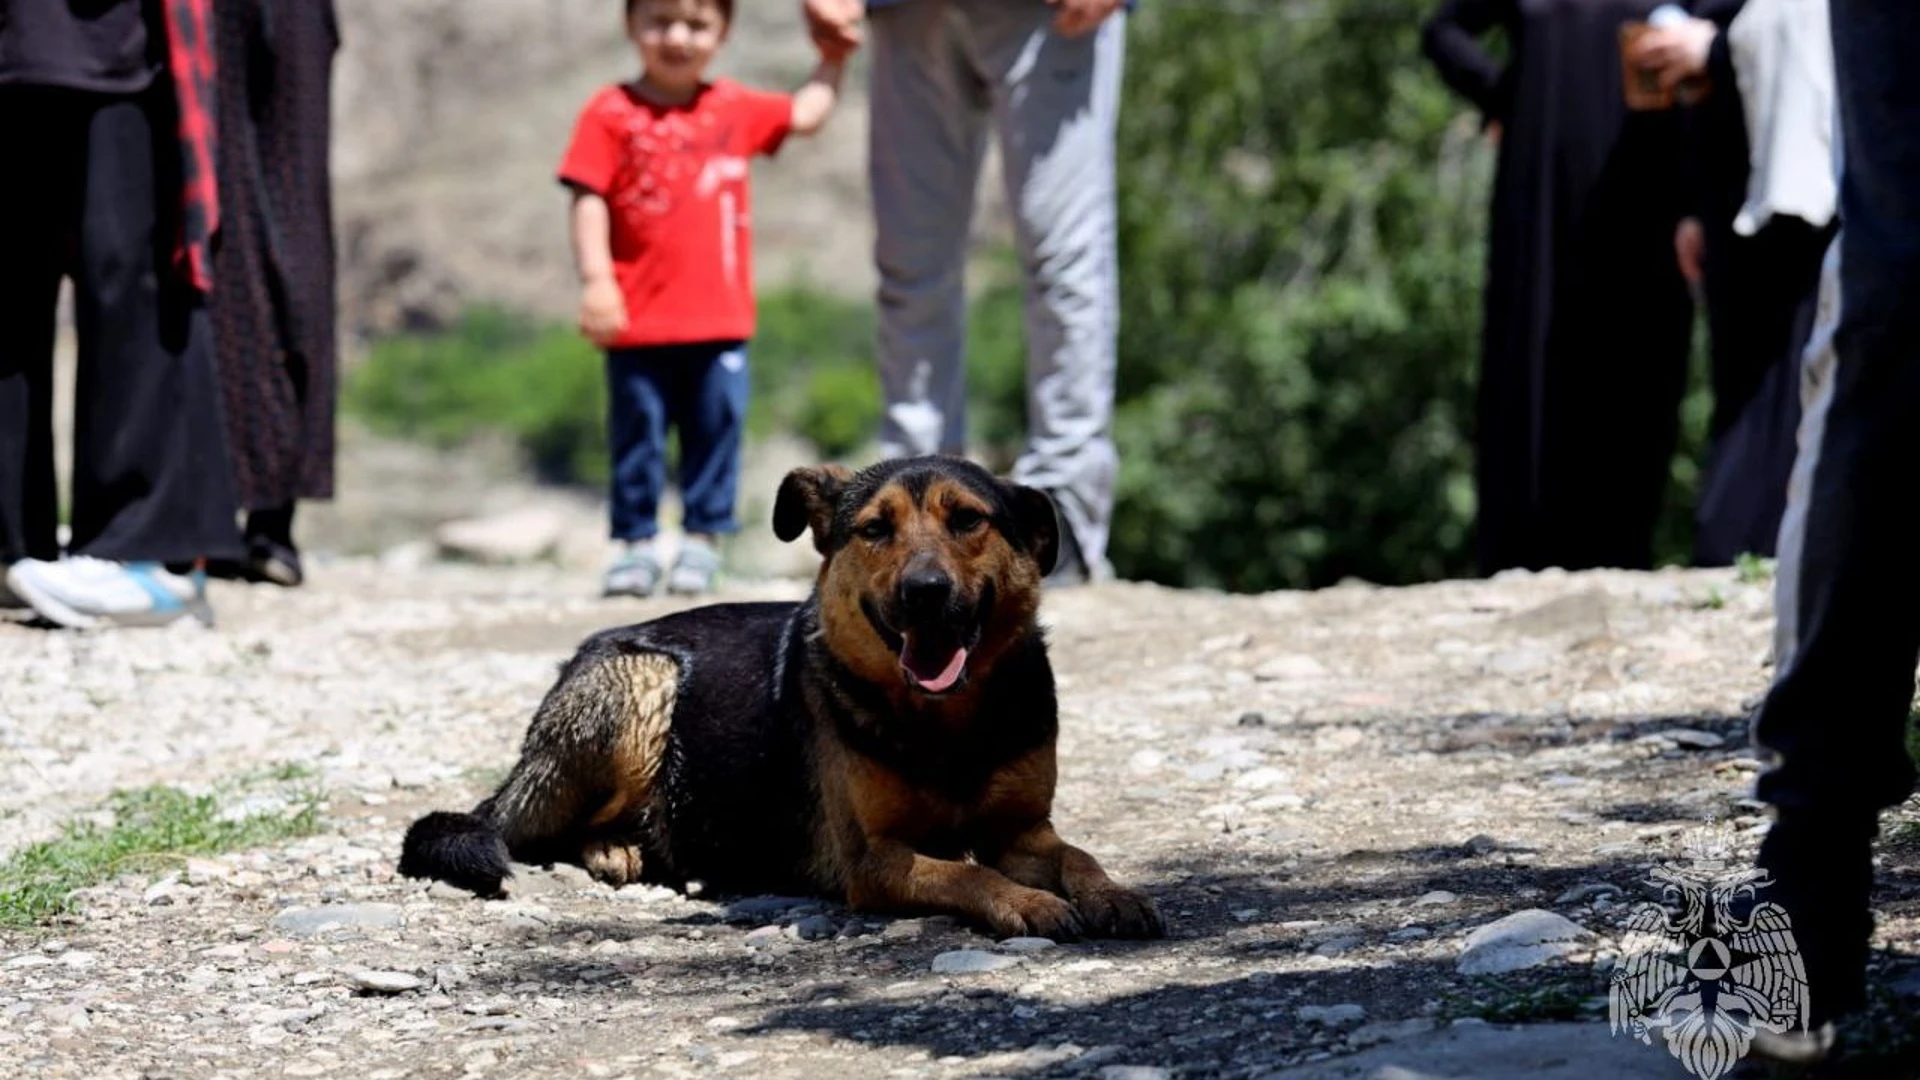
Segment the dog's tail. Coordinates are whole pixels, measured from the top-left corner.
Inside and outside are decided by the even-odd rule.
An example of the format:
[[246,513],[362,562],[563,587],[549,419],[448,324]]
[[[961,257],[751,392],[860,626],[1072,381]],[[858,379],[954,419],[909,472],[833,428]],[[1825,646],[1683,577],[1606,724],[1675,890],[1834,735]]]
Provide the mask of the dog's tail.
[[433,811],[415,821],[406,832],[397,871],[407,877],[436,879],[485,897],[500,897],[504,881],[512,875],[508,848],[503,836],[487,814],[489,800],[471,813]]

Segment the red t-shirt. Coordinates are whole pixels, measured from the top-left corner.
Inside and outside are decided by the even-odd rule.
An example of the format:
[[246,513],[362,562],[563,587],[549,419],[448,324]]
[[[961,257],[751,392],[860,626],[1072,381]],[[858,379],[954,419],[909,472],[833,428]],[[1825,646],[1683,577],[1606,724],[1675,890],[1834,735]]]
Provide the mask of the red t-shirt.
[[628,325],[612,344],[615,348],[752,338],[755,323],[750,244],[749,161],[756,154],[775,154],[791,129],[793,99],[788,95],[754,91],[722,78],[707,85],[691,102],[677,106],[656,105],[627,87],[618,85],[603,89],[582,109],[558,179],[601,195],[610,205],[611,255],[626,303]]

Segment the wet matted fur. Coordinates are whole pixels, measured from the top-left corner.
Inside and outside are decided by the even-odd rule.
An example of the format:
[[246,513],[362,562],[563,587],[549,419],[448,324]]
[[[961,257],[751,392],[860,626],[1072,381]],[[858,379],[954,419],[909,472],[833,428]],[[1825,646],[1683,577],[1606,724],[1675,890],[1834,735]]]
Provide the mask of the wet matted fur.
[[795,470],[782,481],[774,513],[775,533],[789,542],[809,530],[823,561],[814,590],[803,603],[717,603],[594,635],[567,662],[530,723],[520,759],[497,791],[468,813],[433,812],[415,822],[406,835],[399,871],[498,896],[511,863],[576,863],[610,884],[644,881],[738,893],[822,894],[868,912],[951,912],[1002,935],[1153,937],[1165,932],[1152,900],[1111,880],[1092,856],[1060,839],[1050,820],[1056,777],[1057,709],[1053,676],[1037,615],[1042,577],[1053,565],[1059,536],[1053,506],[1045,493],[998,479],[960,458],[887,460],[856,475],[837,467]]

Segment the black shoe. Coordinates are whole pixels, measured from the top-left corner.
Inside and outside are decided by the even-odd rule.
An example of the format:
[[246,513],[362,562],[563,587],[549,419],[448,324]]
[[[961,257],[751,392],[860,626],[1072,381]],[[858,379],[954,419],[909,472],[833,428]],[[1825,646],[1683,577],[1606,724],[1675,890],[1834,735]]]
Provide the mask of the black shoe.
[[1809,1024],[1799,1035],[1817,1034],[1827,1026],[1864,1009],[1867,1002],[1866,968],[1874,922],[1870,905],[1873,882],[1872,841],[1877,830],[1877,814],[1812,816],[1783,810],[1764,839],[1755,864],[1769,874],[1754,900],[1779,905],[1786,911],[1807,978]]
[[304,577],[298,550],[289,544],[283,544],[261,537],[255,537],[249,540],[248,575],[250,580],[270,583],[290,588],[302,585]]
[[1056,519],[1058,523],[1059,548],[1054,568],[1042,581],[1043,588],[1073,587],[1087,584],[1089,580],[1088,569],[1080,548],[1071,528],[1056,510]]

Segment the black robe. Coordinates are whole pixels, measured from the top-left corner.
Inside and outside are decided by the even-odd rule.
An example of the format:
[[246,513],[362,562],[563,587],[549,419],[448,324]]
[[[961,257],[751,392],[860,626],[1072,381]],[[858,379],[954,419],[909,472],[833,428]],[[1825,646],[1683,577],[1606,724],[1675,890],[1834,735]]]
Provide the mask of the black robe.
[[[1686,203],[1679,111],[1634,112],[1625,108],[1619,36],[1621,22],[1647,17],[1657,0],[1446,0],[1425,27],[1423,47],[1447,83],[1503,128],[1491,218],[1476,432],[1479,566],[1485,575],[1509,568],[1648,568],[1678,434],[1679,407],[1686,385],[1693,317],[1692,298],[1676,264],[1672,237]],[[1512,60],[1503,68],[1481,47],[1478,37],[1496,28],[1504,31]]]
[[218,176],[222,218],[215,289],[209,298],[234,473],[242,504],[248,510],[290,509],[296,498],[326,499],[333,495],[337,383],[336,326],[336,257],[329,162],[331,75],[339,40],[333,0],[275,3],[268,0],[215,0],[219,144]]
[[1724,32],[1747,0],[1701,0],[1694,11],[1721,26],[1708,60],[1712,93],[1687,115],[1691,213],[1701,220],[1705,237],[1704,288],[1711,347],[1713,410],[1695,515],[1694,562],[1701,566],[1728,566],[1741,554],[1774,556],[1789,477],[1797,451],[1801,357],[1814,327],[1822,260],[1836,227],[1831,223],[1816,226],[1793,216],[1775,216],[1752,237],[1739,235],[1732,226],[1746,198],[1750,175],[1750,148],[1743,105]]

